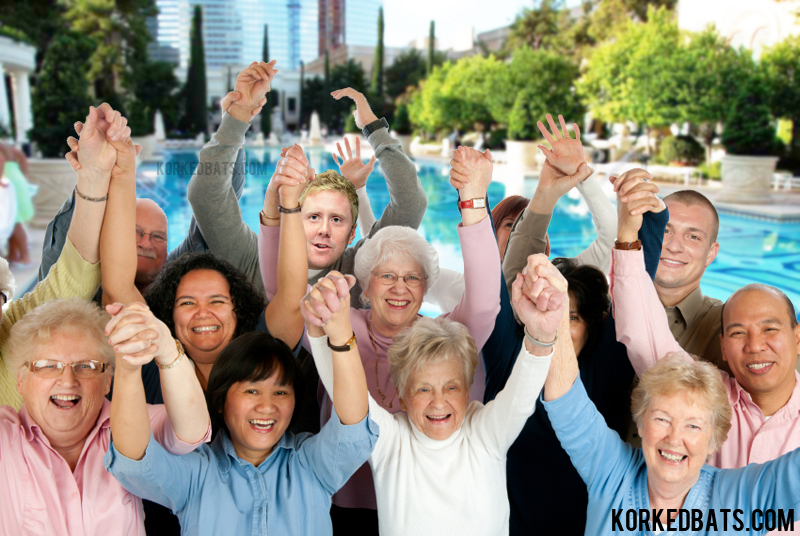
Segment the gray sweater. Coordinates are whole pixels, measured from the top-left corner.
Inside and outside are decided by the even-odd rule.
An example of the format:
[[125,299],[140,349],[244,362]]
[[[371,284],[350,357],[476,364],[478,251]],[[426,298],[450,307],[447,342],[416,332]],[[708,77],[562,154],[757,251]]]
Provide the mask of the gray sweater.
[[[200,153],[200,165],[213,164],[207,167],[212,173],[195,174],[189,183],[188,197],[200,230],[211,252],[244,271],[261,295],[265,295],[259,264],[257,234],[244,223],[238,201],[231,185],[230,163],[236,160],[237,152],[244,142],[246,133],[251,125],[224,114],[218,130]],[[399,142],[391,137],[386,129],[382,128],[372,133],[368,140],[372,147],[384,173],[391,199],[382,216],[368,232],[362,229],[362,235],[371,236],[381,228],[390,225],[401,225],[416,229],[420,225],[427,206],[427,198],[418,178],[414,163],[403,153]],[[310,280],[311,285],[331,270],[337,270],[345,274],[353,274],[355,255],[365,238],[346,250],[342,257],[333,265]],[[358,284],[351,292],[351,305],[359,304],[360,288]]]

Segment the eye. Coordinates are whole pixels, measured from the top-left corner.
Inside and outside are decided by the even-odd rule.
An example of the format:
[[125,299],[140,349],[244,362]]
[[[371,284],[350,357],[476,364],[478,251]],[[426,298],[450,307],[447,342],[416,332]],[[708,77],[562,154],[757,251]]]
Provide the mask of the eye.
[[292,394],[288,391],[284,390],[277,390],[279,391],[275,391],[274,395],[280,396],[284,396]]
[[153,239],[162,241],[166,241],[167,239],[166,237],[160,234],[156,233],[152,233],[151,235]]
[[417,282],[421,282],[422,280],[422,278],[420,276],[411,274],[413,275],[410,275],[406,276],[406,281]]
[[450,391],[454,391],[458,390],[458,386],[452,385],[454,386],[449,386],[448,389]]
[[430,390],[426,387],[421,387],[419,390],[419,392],[426,393]]
[[339,224],[337,223],[342,223],[343,219],[338,217],[335,217],[331,219],[333,222]]
[[190,301],[186,300],[188,301],[183,301],[178,303],[178,306],[189,306],[194,305],[194,302]]
[[689,428],[696,430],[700,430],[700,427],[698,425],[690,424],[689,423]]
[[81,370],[94,370],[95,368],[94,364],[90,363],[76,363],[74,367]]
[[258,390],[253,388],[245,390],[245,393],[250,394],[258,394]]
[[700,239],[700,237],[696,235],[690,235],[690,239],[697,241],[701,240]]
[[569,321],[579,322],[580,320],[580,318],[576,315],[570,315],[569,319],[571,320]]
[[394,274],[388,273],[384,273],[379,275],[379,278],[383,281],[394,281],[395,277]]
[[310,215],[309,215],[308,219],[312,221],[315,221],[320,217],[316,214],[312,214]]

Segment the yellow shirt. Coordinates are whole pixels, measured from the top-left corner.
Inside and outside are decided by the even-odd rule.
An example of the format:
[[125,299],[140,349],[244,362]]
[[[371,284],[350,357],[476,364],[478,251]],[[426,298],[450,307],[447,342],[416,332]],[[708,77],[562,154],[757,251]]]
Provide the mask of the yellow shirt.
[[12,326],[26,314],[45,302],[55,299],[76,297],[91,300],[100,285],[101,280],[100,263],[91,264],[83,259],[67,237],[61,256],[50,271],[47,277],[36,285],[34,290],[10,302],[0,321],[0,373],[0,406],[8,405],[19,411],[23,399],[16,389],[17,370],[9,371],[4,358],[8,355],[7,343]]

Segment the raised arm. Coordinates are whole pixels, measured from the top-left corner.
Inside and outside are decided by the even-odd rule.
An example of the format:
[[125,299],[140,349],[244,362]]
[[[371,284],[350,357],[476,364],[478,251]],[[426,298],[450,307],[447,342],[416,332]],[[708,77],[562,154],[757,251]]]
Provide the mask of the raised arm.
[[[629,358],[638,376],[650,368],[657,360],[674,351],[682,351],[669,330],[667,317],[649,275],[645,269],[643,251],[614,249],[612,255],[611,294],[618,341],[626,345]],[[645,212],[650,211],[658,213],[664,210],[664,203],[654,195],[658,187],[643,180],[650,175],[644,170],[634,169],[613,180],[618,197],[618,229],[617,240],[621,243],[631,243],[637,240]]]
[[[291,347],[295,347],[303,334],[303,321],[300,311],[300,301],[306,293],[308,264],[305,238],[299,199],[308,181],[314,178],[314,170],[307,167],[308,162],[299,146],[294,145],[280,161],[270,182],[270,186],[281,184],[278,189],[280,207],[297,212],[280,212],[280,242],[278,247],[277,292],[266,307],[265,314],[266,324],[271,334],[287,343]],[[265,200],[265,207],[263,213],[266,215],[271,194],[268,190]],[[262,226],[276,221],[261,215]],[[262,276],[265,267],[262,266]]]
[[257,236],[244,222],[235,192],[230,181],[238,150],[243,144],[254,111],[262,106],[262,102],[276,73],[273,63],[254,63],[238,74],[235,89],[242,97],[231,104],[223,115],[219,129],[200,152],[199,165],[204,167],[204,172],[195,174],[190,181],[187,193],[198,226],[211,252],[245,272],[260,292],[263,286],[259,277]]
[[140,367],[154,359],[159,366],[161,383],[165,405],[174,433],[178,440],[188,444],[198,444],[208,435],[210,422],[204,395],[191,362],[179,348],[166,326],[159,320],[143,304],[135,303],[123,307],[119,304],[111,305],[106,309],[115,316],[106,327],[109,340],[118,356],[111,410],[111,428],[115,447],[120,454],[133,460],[143,459],[151,434],[150,418],[146,403]]
[[310,338],[328,337],[328,345],[333,350],[331,365],[322,364],[325,371],[319,370],[321,380],[332,397],[335,410],[343,425],[359,423],[368,414],[368,391],[364,369],[359,354],[350,319],[350,290],[355,284],[355,277],[351,275],[342,276],[339,272],[333,271],[314,285],[302,302],[301,307]]
[[474,208],[461,207],[462,223],[458,229],[464,263],[464,281],[465,289],[461,300],[449,315],[450,319],[457,321],[467,326],[480,351],[492,332],[497,315],[500,310],[500,257],[491,223],[485,203],[486,193],[492,178],[491,155],[488,150],[484,153],[468,148],[461,147],[456,152],[451,163],[451,184],[460,184],[459,195],[462,202],[470,200]]
[[[421,223],[427,207],[427,197],[417,175],[415,164],[403,152],[399,141],[392,138],[386,127],[379,127],[369,135],[368,140],[373,148],[375,157],[380,164],[390,196],[390,202],[377,222],[377,226],[373,225],[371,229],[362,229],[362,235],[366,237],[386,226],[395,225],[407,226],[416,229]],[[362,129],[379,120],[372,111],[364,95],[350,87],[332,92],[332,97],[338,100],[345,97],[353,100],[357,106],[354,114],[356,125]]]

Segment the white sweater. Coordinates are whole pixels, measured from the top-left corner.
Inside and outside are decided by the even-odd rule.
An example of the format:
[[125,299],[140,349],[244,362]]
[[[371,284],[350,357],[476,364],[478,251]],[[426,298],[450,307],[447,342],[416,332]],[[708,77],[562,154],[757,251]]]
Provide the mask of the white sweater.
[[[461,428],[446,440],[434,440],[427,437],[413,425],[405,412],[390,414],[370,397],[370,417],[380,426],[379,438],[369,461],[373,474],[377,499],[380,534],[384,536],[424,534],[470,536],[508,535],[510,507],[506,487],[506,454],[534,410],[547,375],[552,355],[540,357],[529,354],[524,345],[504,389],[487,406],[475,401],[469,405]],[[320,379],[330,394],[332,386],[332,356],[325,337],[309,338]]]

